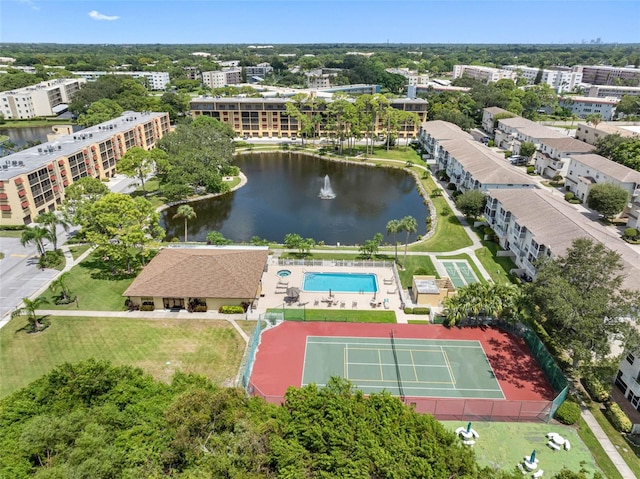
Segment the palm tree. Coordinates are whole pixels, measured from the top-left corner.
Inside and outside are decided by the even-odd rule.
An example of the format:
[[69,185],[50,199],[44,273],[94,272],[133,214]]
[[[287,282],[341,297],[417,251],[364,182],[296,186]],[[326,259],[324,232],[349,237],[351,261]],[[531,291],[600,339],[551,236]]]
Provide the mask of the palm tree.
[[53,212],[47,212],[40,215],[36,218],[36,223],[42,224],[48,230],[49,234],[47,239],[51,240],[54,251],[58,249],[57,246],[57,235],[56,231],[57,225],[63,226],[64,230],[68,232],[70,224],[62,217],[57,215]]
[[49,304],[47,300],[41,297],[31,300],[25,297],[22,301],[24,306],[15,310],[11,315],[12,319],[16,317],[26,315],[30,325],[31,331],[37,331],[41,326],[36,315],[36,310],[41,306],[45,304]]
[[387,235],[392,234],[394,239],[395,255],[395,262],[398,263],[397,237],[397,233],[401,231],[401,221],[396,219],[392,219],[387,223],[386,227],[386,231]]
[[185,238],[184,241],[186,242],[188,241],[187,236],[187,230],[188,220],[193,219],[197,217],[195,210],[189,205],[182,205],[178,207],[176,214],[173,217],[173,219],[180,218],[184,219],[184,233]]
[[22,246],[24,247],[28,244],[34,244],[36,247],[41,258],[45,253],[45,249],[44,242],[45,239],[51,239],[49,232],[46,228],[38,226],[34,226],[26,229],[22,233],[20,241]]
[[417,231],[417,222],[415,218],[411,216],[406,216],[400,221],[401,225],[400,227],[400,231],[406,231],[406,237],[404,253],[403,262],[403,268],[407,267],[406,266],[406,257],[408,246],[409,236]]
[[49,287],[49,290],[55,293],[59,290],[61,295],[61,302],[65,304],[69,303],[71,299],[71,292],[67,284],[67,281],[70,276],[68,272],[64,272],[56,279],[52,281]]

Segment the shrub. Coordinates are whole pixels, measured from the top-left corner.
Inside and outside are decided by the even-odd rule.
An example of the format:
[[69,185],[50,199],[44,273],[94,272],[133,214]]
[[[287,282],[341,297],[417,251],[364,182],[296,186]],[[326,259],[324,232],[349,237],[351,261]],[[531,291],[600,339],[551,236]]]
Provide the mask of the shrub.
[[19,231],[24,230],[28,227],[25,225],[3,225],[1,226],[0,227],[0,231]]
[[404,313],[407,314],[413,314],[413,308],[409,307],[405,307],[404,309]]
[[142,304],[139,308],[140,311],[153,311],[155,310],[155,306],[152,304]]
[[222,306],[219,308],[219,312],[223,314],[240,314],[244,313],[244,308],[241,306],[233,305],[230,305],[226,306]]
[[452,196],[454,199],[462,195],[464,193],[460,192],[462,191],[456,190],[452,192]]
[[633,228],[626,228],[624,231],[624,235],[623,235],[625,240],[633,241],[637,241],[640,234],[637,229]]
[[565,193],[564,198],[567,201],[569,201],[575,198],[575,194],[569,191],[570,192]]
[[508,158],[513,155],[512,151],[506,150],[508,151],[504,151],[504,154],[505,158]]
[[487,142],[487,146],[490,147],[495,147],[495,142],[494,140],[490,140]]
[[602,384],[600,380],[594,376],[586,376],[581,379],[582,384],[592,400],[603,403],[609,399],[609,392],[606,387]]
[[631,432],[632,426],[632,422],[626,414],[620,407],[617,403],[611,403],[605,412],[605,415],[608,419],[614,428],[618,431],[627,433]]
[[582,202],[583,201],[576,197],[575,197],[568,201],[572,204],[581,204]]
[[445,217],[452,213],[450,207],[446,206],[442,208],[440,214]]
[[562,175],[558,174],[557,174],[552,177],[552,181],[556,182],[560,182],[563,178]]
[[555,414],[555,419],[564,424],[571,425],[576,424],[580,418],[581,411],[579,405],[573,401],[567,400],[558,408]]
[[529,173],[530,175],[535,173],[535,167],[533,165],[529,165],[526,170],[528,175]]
[[447,188],[448,190],[452,190],[455,191],[457,189],[455,183],[450,182],[450,183],[447,184]]
[[201,304],[194,307],[193,312],[207,312],[207,306]]
[[60,250],[52,251],[50,250],[45,252],[45,254],[40,257],[38,261],[38,267],[43,268],[55,268],[62,265],[64,262],[64,253]]
[[430,313],[430,308],[428,307],[415,307],[417,308],[413,308],[413,314],[418,314],[425,315]]

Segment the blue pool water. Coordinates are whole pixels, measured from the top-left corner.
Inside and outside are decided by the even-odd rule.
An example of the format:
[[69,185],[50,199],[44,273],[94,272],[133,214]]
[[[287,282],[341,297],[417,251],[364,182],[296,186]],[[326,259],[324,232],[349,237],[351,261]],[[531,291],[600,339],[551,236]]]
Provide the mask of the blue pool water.
[[303,291],[326,292],[330,292],[372,293],[378,291],[376,274],[360,273],[312,273],[308,272],[304,274]]

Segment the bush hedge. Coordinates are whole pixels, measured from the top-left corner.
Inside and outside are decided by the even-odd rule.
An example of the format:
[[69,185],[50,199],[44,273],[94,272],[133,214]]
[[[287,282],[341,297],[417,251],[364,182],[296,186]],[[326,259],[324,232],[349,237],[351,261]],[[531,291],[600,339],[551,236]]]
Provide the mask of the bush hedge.
[[219,312],[223,314],[241,314],[245,312],[244,308],[241,306],[233,305],[230,305],[226,306],[222,306],[219,308]]
[[404,309],[404,313],[407,314],[413,314],[413,308],[409,307],[405,307]]
[[605,415],[613,426],[617,431],[627,433],[631,432],[632,426],[633,426],[631,421],[624,411],[620,407],[617,403],[611,403],[605,411]]
[[566,201],[570,201],[571,200],[575,197],[574,193],[570,192],[565,193],[564,198]]
[[555,414],[555,419],[564,424],[573,425],[577,423],[580,418],[581,412],[580,406],[576,403],[570,400],[566,400],[557,410]]
[[581,382],[587,392],[593,401],[600,402],[600,403],[605,402],[609,399],[610,395],[608,390],[601,382],[598,378],[591,376],[586,376],[581,379]]
[[429,314],[430,312],[430,308],[428,307],[416,307],[414,308],[413,309],[413,314]]
[[141,311],[153,311],[155,310],[155,306],[152,304],[144,304],[139,307],[140,312]]

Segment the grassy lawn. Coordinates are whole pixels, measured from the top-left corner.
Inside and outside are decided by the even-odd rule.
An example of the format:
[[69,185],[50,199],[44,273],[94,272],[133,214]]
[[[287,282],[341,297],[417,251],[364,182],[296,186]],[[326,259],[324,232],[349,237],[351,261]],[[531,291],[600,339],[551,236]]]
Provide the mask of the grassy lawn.
[[473,245],[472,241],[449,206],[444,198],[440,196],[432,196],[437,187],[432,177],[427,178],[422,178],[421,181],[432,201],[437,212],[436,231],[430,238],[425,241],[410,246],[410,251],[425,251],[438,252],[451,251]]
[[593,402],[588,405],[590,410],[599,424],[623,458],[627,464],[633,471],[637,477],[640,477],[640,458],[620,433],[616,431],[600,409],[597,403]]
[[483,247],[475,251],[476,256],[484,267],[489,273],[493,281],[497,283],[509,283],[513,282],[509,272],[512,269],[516,267],[510,257],[506,256],[497,257],[497,252],[502,250],[499,244],[493,241],[483,240],[484,232],[478,229],[474,229],[480,238]]
[[429,320],[425,320],[419,319],[420,320],[414,319],[408,319],[407,322],[409,324],[421,324],[426,325],[430,324],[430,322]]
[[0,230],[0,237],[11,238],[21,238],[22,234],[24,230]]
[[258,321],[252,320],[237,320],[236,322],[247,335],[251,336],[256,326],[257,322]]
[[615,466],[589,427],[581,417],[579,423],[578,435],[591,452],[597,464],[608,479],[623,479]]
[[[297,320],[314,321],[337,322],[379,323],[396,323],[396,319],[395,312],[391,311],[345,310],[338,309],[334,310],[326,309],[312,309],[284,308],[285,320]],[[282,309],[269,309],[270,312],[282,312]]]
[[438,256],[437,259],[450,260],[457,260],[455,259],[467,260],[467,261],[473,270],[480,283],[486,283],[486,279],[485,279],[475,263],[468,254],[457,254],[459,255],[445,256]]
[[80,308],[84,310],[107,311],[123,311],[125,298],[121,296],[124,291],[133,281],[134,277],[113,277],[106,263],[94,253],[89,256],[81,263],[73,267],[69,272],[68,285],[73,294],[78,297],[78,306],[74,303],[66,305],[55,305],[52,299],[54,295],[48,291],[42,295],[51,303],[43,308],[64,310]]
[[[589,478],[598,468],[590,451],[580,438],[575,428],[556,424],[525,423],[509,422],[473,422],[473,427],[480,436],[473,447],[478,463],[483,466],[488,466],[511,472],[528,455],[534,450],[539,461],[539,468],[544,470],[544,477],[554,477],[564,466],[573,471],[578,471],[583,467],[589,474]],[[558,433],[570,441],[571,451],[553,451],[547,445],[546,434],[552,431]],[[466,422],[443,421],[443,425],[452,431],[461,426],[466,426]],[[532,477],[528,475],[522,477]]]
[[63,362],[76,362],[90,358],[107,359],[118,365],[127,364],[141,368],[158,379],[169,380],[173,373],[178,370],[189,373],[201,374],[218,383],[231,381],[235,378],[246,344],[230,324],[224,321],[190,319],[186,320],[153,320],[118,318],[72,318],[56,317],[49,328],[38,334],[29,334],[19,331],[27,322],[21,318],[16,318],[0,330],[0,378],[0,398],[24,386]]
[[82,244],[80,245],[71,246],[70,245],[69,250],[74,260],[81,256],[84,252],[88,250],[91,246],[87,244]]
[[[412,285],[412,278],[416,271],[421,270],[421,273],[434,276],[438,278],[440,277],[437,272],[430,257],[428,256],[417,256],[408,255],[406,258],[406,262],[405,269],[401,270],[398,270],[400,278],[403,288],[406,288]],[[402,256],[399,251],[399,261],[402,262]]]

